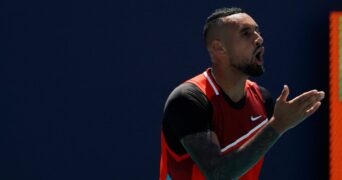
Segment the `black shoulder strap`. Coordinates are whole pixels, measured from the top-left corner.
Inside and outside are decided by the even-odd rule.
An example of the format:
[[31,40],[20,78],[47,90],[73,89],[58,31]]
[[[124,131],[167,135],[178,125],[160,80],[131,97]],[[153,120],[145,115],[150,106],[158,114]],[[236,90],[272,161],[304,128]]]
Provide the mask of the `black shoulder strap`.
[[267,115],[269,119],[273,116],[274,106],[274,101],[272,97],[272,96],[268,90],[261,86],[259,86],[259,88],[260,90],[265,103],[264,102],[265,106]]

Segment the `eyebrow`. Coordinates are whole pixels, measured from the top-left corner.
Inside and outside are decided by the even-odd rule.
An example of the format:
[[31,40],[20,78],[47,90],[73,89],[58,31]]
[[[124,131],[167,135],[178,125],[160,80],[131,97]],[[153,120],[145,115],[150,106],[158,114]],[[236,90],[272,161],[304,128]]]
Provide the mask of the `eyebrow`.
[[[246,25],[239,31],[242,33],[251,29],[253,29],[253,27],[249,25],[246,26]],[[257,31],[259,30],[259,26],[257,24],[255,27],[254,25],[254,30],[258,30]]]

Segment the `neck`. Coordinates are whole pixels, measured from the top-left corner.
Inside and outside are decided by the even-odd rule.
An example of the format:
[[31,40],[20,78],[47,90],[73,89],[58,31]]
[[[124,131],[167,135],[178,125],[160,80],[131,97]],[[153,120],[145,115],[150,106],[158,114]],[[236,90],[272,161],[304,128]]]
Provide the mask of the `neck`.
[[245,95],[245,89],[244,91],[246,81],[249,77],[239,72],[236,72],[236,70],[230,68],[223,69],[217,66],[213,65],[212,68],[212,74],[214,78],[217,83],[230,98],[235,102],[237,102],[242,99]]

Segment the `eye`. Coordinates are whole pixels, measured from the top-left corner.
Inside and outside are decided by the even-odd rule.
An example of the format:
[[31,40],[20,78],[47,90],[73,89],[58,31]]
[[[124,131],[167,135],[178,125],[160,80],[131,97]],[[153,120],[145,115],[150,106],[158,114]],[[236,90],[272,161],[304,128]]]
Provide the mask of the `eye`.
[[253,33],[249,30],[246,30],[245,31],[244,30],[242,34],[244,37],[248,37]]

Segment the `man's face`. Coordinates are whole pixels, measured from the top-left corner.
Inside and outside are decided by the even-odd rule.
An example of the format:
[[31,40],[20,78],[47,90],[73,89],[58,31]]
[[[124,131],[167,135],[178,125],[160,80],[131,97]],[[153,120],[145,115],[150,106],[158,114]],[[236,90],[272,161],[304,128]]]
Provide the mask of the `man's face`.
[[248,15],[244,13],[240,13],[232,15],[222,18],[227,25],[225,32],[228,32],[223,34],[223,43],[226,49],[229,60],[231,67],[249,76],[258,76],[262,75],[264,71],[263,60],[264,49],[263,45],[263,40],[260,34],[258,26],[254,20]]

